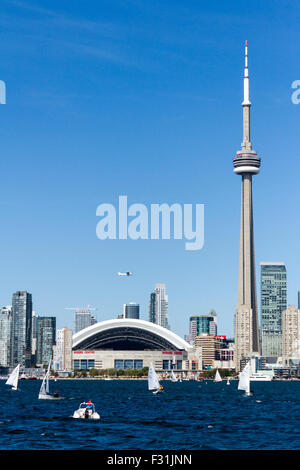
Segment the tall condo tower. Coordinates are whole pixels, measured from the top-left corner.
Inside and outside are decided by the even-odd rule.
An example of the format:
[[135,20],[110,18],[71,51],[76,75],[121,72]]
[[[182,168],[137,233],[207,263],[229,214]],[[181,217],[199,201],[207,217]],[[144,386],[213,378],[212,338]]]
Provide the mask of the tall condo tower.
[[250,137],[250,111],[251,103],[249,97],[249,81],[247,47],[247,40],[245,46],[244,99],[242,103],[243,111],[243,137],[242,148],[237,153],[233,160],[234,170],[235,173],[242,176],[241,201],[240,255],[239,262],[238,295],[237,306],[235,314],[235,355],[236,369],[240,371],[240,361],[242,357],[248,357],[260,353],[258,319],[256,287],[253,224],[252,183],[252,176],[259,173],[260,163],[260,159],[257,154],[252,148]]

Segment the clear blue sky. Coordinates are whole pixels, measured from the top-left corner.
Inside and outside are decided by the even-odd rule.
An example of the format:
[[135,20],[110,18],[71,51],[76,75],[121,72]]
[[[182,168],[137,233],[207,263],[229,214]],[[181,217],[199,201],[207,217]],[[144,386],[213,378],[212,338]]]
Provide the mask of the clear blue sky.
[[[287,266],[289,303],[295,303],[299,284],[299,182],[300,168],[299,147],[300,107],[291,103],[291,83],[300,77],[299,44],[300,5],[295,1],[227,1],[133,0],[69,1],[65,0],[1,1],[0,79],[7,85],[7,105],[0,105],[1,242],[0,297],[2,305],[10,304],[12,292],[25,289],[33,294],[34,308],[39,315],[56,315],[58,327],[73,326],[73,313],[64,307],[94,305],[98,320],[115,318],[125,302],[135,301],[141,304],[141,317],[147,320],[149,295],[156,283],[166,283],[169,296],[169,320],[172,330],[182,336],[188,332],[188,317],[193,314],[205,314],[213,307],[218,313],[220,334],[232,335],[237,293],[240,211],[240,178],[233,173],[232,158],[242,142],[242,108],[243,44],[248,39],[249,53],[252,143],[262,160],[261,173],[254,178],[255,244],[258,283],[260,261],[284,261]],[[200,252],[184,250],[184,241],[148,240],[99,241],[96,236],[96,209],[99,203],[117,203],[118,195],[128,195],[128,203],[205,203],[205,245]],[[132,278],[117,277],[120,269],[135,272]]]

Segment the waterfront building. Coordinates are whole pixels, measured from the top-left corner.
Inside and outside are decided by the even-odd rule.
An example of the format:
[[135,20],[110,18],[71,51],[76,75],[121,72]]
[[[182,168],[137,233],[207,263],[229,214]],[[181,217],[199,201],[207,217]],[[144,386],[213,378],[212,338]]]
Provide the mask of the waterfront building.
[[240,362],[242,357],[260,353],[259,333],[256,290],[255,267],[254,242],[253,213],[252,190],[252,177],[259,173],[260,163],[260,159],[257,154],[252,148],[250,137],[250,111],[251,103],[249,97],[249,83],[248,66],[247,43],[246,41],[245,52],[244,89],[244,98],[242,103],[243,111],[243,135],[242,148],[237,153],[233,160],[234,168],[234,172],[242,177],[241,198],[241,216],[240,239],[239,269],[238,284],[238,293],[237,306],[235,314],[235,353],[236,369],[240,371]]
[[291,361],[295,359],[299,361],[300,357],[300,309],[298,309],[293,305],[289,305],[287,309],[283,311],[282,316],[282,356],[284,365],[289,365]]
[[166,288],[165,284],[156,284],[154,291],[150,296],[149,309],[149,321],[157,324],[166,328],[170,329],[168,321],[168,296],[166,293]]
[[54,365],[55,369],[60,370],[72,370],[72,330],[66,327],[61,328],[63,329],[58,329],[56,333],[56,342],[54,360]]
[[139,304],[132,302],[128,303],[130,304],[124,304],[123,309],[123,318],[128,318],[139,319],[140,315],[140,308]]
[[203,333],[198,336],[196,336],[195,341],[195,347],[201,347],[202,351],[202,358],[203,368],[214,368],[215,361],[219,359],[219,352],[222,343],[223,337],[205,333]]
[[49,361],[53,358],[53,347],[56,341],[56,317],[42,317],[38,316],[36,319],[36,364],[41,366],[48,365]]
[[282,313],[287,307],[287,281],[286,268],[284,262],[260,262],[261,272],[261,328],[262,350],[262,356],[269,357],[282,355]]
[[230,338],[229,339],[225,336],[217,336],[220,340],[220,344],[216,350],[216,358],[214,362],[214,367],[217,368],[215,367],[222,369],[234,369],[235,367],[234,356],[234,340]]
[[91,309],[89,308],[81,308],[75,310],[75,333],[79,332],[79,331],[92,325],[93,324],[97,323],[96,319],[91,315]]
[[198,367],[198,361],[202,350],[194,348],[173,332],[155,323],[137,319],[123,318],[109,320],[97,323],[88,329],[82,330],[73,336],[73,368],[82,370],[94,368],[99,369],[141,369],[149,366],[152,361],[156,370],[161,372],[173,369],[179,373],[185,373],[189,368],[189,364],[193,364],[194,368]]
[[32,312],[32,295],[26,291],[18,291],[13,294],[12,301],[12,366],[16,366],[19,362],[22,366],[30,367],[31,363],[31,344]]
[[12,306],[5,306],[0,311],[0,366],[5,367],[10,367],[11,363],[12,333]]

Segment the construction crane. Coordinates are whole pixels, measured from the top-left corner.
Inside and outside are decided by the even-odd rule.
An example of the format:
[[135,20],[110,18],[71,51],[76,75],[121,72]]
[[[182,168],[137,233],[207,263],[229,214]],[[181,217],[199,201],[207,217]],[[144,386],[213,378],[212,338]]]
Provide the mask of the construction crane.
[[77,307],[65,307],[66,310],[75,310],[76,313],[89,313],[89,312],[97,310],[97,308],[91,307],[88,305],[87,308]]

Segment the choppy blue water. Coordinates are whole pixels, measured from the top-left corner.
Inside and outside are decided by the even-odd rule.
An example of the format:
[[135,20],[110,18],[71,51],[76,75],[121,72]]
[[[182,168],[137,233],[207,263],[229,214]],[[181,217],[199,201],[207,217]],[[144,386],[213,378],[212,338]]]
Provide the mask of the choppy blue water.
[[[242,392],[237,390],[237,381],[232,381],[229,387],[224,380],[222,383],[204,382],[189,382],[175,383],[164,381],[165,392],[156,396],[147,390],[147,381],[60,380],[56,382],[49,382],[53,393],[57,389],[65,399],[57,401],[37,400],[40,381],[23,380],[19,382],[20,391],[13,391],[6,385],[4,380],[0,380],[0,450],[56,450],[111,449],[120,450],[131,449],[161,450],[196,449],[243,450],[294,450],[300,448],[300,382],[279,382],[250,383],[255,395],[245,398]],[[76,420],[71,417],[73,413],[80,403],[89,399],[93,400],[101,417],[100,421]]]

